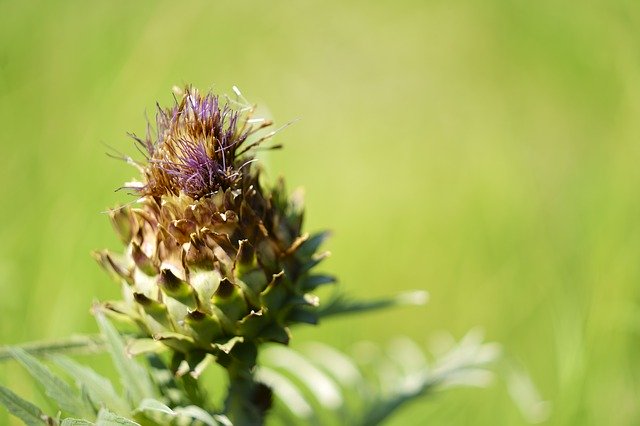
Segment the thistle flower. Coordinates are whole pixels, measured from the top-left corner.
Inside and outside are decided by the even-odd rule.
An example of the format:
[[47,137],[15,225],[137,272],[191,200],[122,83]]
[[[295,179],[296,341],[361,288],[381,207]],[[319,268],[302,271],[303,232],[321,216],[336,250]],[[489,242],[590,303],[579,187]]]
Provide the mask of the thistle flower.
[[269,189],[263,186],[254,156],[256,149],[275,132],[259,137],[259,130],[271,125],[269,121],[253,118],[254,108],[237,104],[210,93],[202,96],[195,88],[185,87],[173,107],[157,110],[155,132],[149,129],[145,138],[133,136],[145,156],[145,162],[128,161],[140,169],[142,180],[124,185],[140,197],[135,205],[112,210],[110,214],[114,227],[126,247],[122,256],[105,250],[94,254],[97,259],[122,285],[123,300],[105,303],[106,312],[136,324],[143,334],[163,343],[174,352],[178,360],[183,359],[193,365],[208,353],[229,370],[245,375],[254,365],[258,345],[264,341],[287,343],[290,338],[289,325],[302,322],[316,323],[317,298],[309,293],[319,285],[335,281],[332,277],[312,274],[311,270],[325,255],[316,251],[327,233],[312,236],[302,233],[303,207],[300,191],[288,196],[282,179]]

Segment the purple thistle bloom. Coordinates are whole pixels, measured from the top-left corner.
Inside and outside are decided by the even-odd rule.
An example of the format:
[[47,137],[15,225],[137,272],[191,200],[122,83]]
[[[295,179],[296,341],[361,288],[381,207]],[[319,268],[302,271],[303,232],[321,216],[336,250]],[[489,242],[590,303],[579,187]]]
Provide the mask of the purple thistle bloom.
[[246,147],[241,147],[252,133],[271,124],[268,120],[254,126],[250,121],[253,108],[234,109],[228,102],[222,104],[219,97],[211,93],[203,96],[191,87],[187,87],[182,96],[173,107],[164,109],[158,106],[156,116],[155,136],[150,126],[144,139],[132,135],[147,159],[147,163],[144,167],[146,182],[138,191],[145,195],[161,196],[167,194],[179,195],[183,193],[195,199],[206,196],[220,189],[224,190],[235,185],[240,179],[245,165],[251,162],[251,149],[258,145],[262,140],[257,141]]

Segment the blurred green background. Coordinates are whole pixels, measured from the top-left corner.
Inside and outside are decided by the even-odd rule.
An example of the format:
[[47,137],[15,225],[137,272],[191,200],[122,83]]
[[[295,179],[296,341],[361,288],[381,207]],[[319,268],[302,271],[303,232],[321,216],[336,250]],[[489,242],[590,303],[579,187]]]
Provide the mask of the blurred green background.
[[[338,275],[344,290],[357,297],[375,297],[418,288],[431,292],[429,305],[328,321],[319,328],[295,329],[294,345],[315,338],[344,349],[361,339],[384,343],[401,333],[425,345],[433,333],[446,329],[458,338],[475,325],[483,328],[489,340],[501,342],[510,361],[523,366],[552,410],[544,425],[627,425],[640,423],[640,263],[640,166],[640,3],[629,0],[578,2],[502,0],[353,1],[315,0],[258,2],[240,1],[0,1],[0,6],[0,200],[0,344],[6,344],[96,331],[88,309],[94,299],[116,298],[119,290],[88,256],[92,248],[119,247],[103,209],[131,199],[114,188],[135,175],[134,170],[105,156],[105,143],[123,152],[136,152],[126,131],[145,132],[145,108],[152,117],[155,101],[172,102],[171,86],[189,83],[227,93],[237,84],[247,98],[267,108],[278,123],[303,118],[276,138],[287,148],[266,158],[270,176],[285,175],[291,187],[304,185],[308,198],[307,230],[333,229],[332,256],[325,269]],[[525,424],[525,418],[510,399],[500,378],[488,390],[456,390],[412,404],[389,424],[467,425]],[[10,363],[0,365],[0,379],[27,397],[35,392]],[[0,424],[11,424],[4,410],[0,410]]]

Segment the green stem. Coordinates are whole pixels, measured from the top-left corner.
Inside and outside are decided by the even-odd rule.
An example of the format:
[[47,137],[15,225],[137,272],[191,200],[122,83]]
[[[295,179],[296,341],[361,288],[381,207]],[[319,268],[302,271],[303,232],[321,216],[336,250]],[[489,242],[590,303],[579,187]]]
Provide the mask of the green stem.
[[237,344],[222,364],[227,369],[229,380],[228,394],[225,403],[225,413],[235,426],[256,425],[263,425],[266,412],[270,405],[271,399],[271,392],[266,386],[255,381],[253,374],[256,365],[257,349],[255,345],[250,343]]

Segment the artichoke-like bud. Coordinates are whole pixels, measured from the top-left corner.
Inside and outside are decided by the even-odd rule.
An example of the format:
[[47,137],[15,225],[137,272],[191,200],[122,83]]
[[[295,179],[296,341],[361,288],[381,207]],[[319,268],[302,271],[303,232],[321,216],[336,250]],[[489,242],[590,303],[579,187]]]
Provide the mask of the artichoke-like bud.
[[258,345],[265,341],[288,343],[290,337],[289,326],[295,323],[316,323],[314,312],[319,300],[309,293],[320,285],[334,281],[330,276],[312,274],[311,270],[326,254],[317,252],[326,232],[312,237],[302,232],[303,210],[301,193],[287,194],[282,179],[267,189],[262,183],[253,153],[274,131],[261,136],[260,130],[270,125],[270,121],[253,118],[254,109],[211,94],[203,95],[190,86],[179,92],[174,106],[166,109],[158,107],[155,132],[149,131],[144,139],[133,136],[146,156],[146,162],[128,160],[141,171],[142,180],[125,185],[140,197],[135,204],[112,210],[110,217],[117,233],[126,247],[122,255],[105,251],[94,253],[100,264],[122,284],[123,300],[105,303],[106,311],[135,323],[143,334],[162,343],[187,359],[210,353],[224,366],[230,356],[252,360]]

